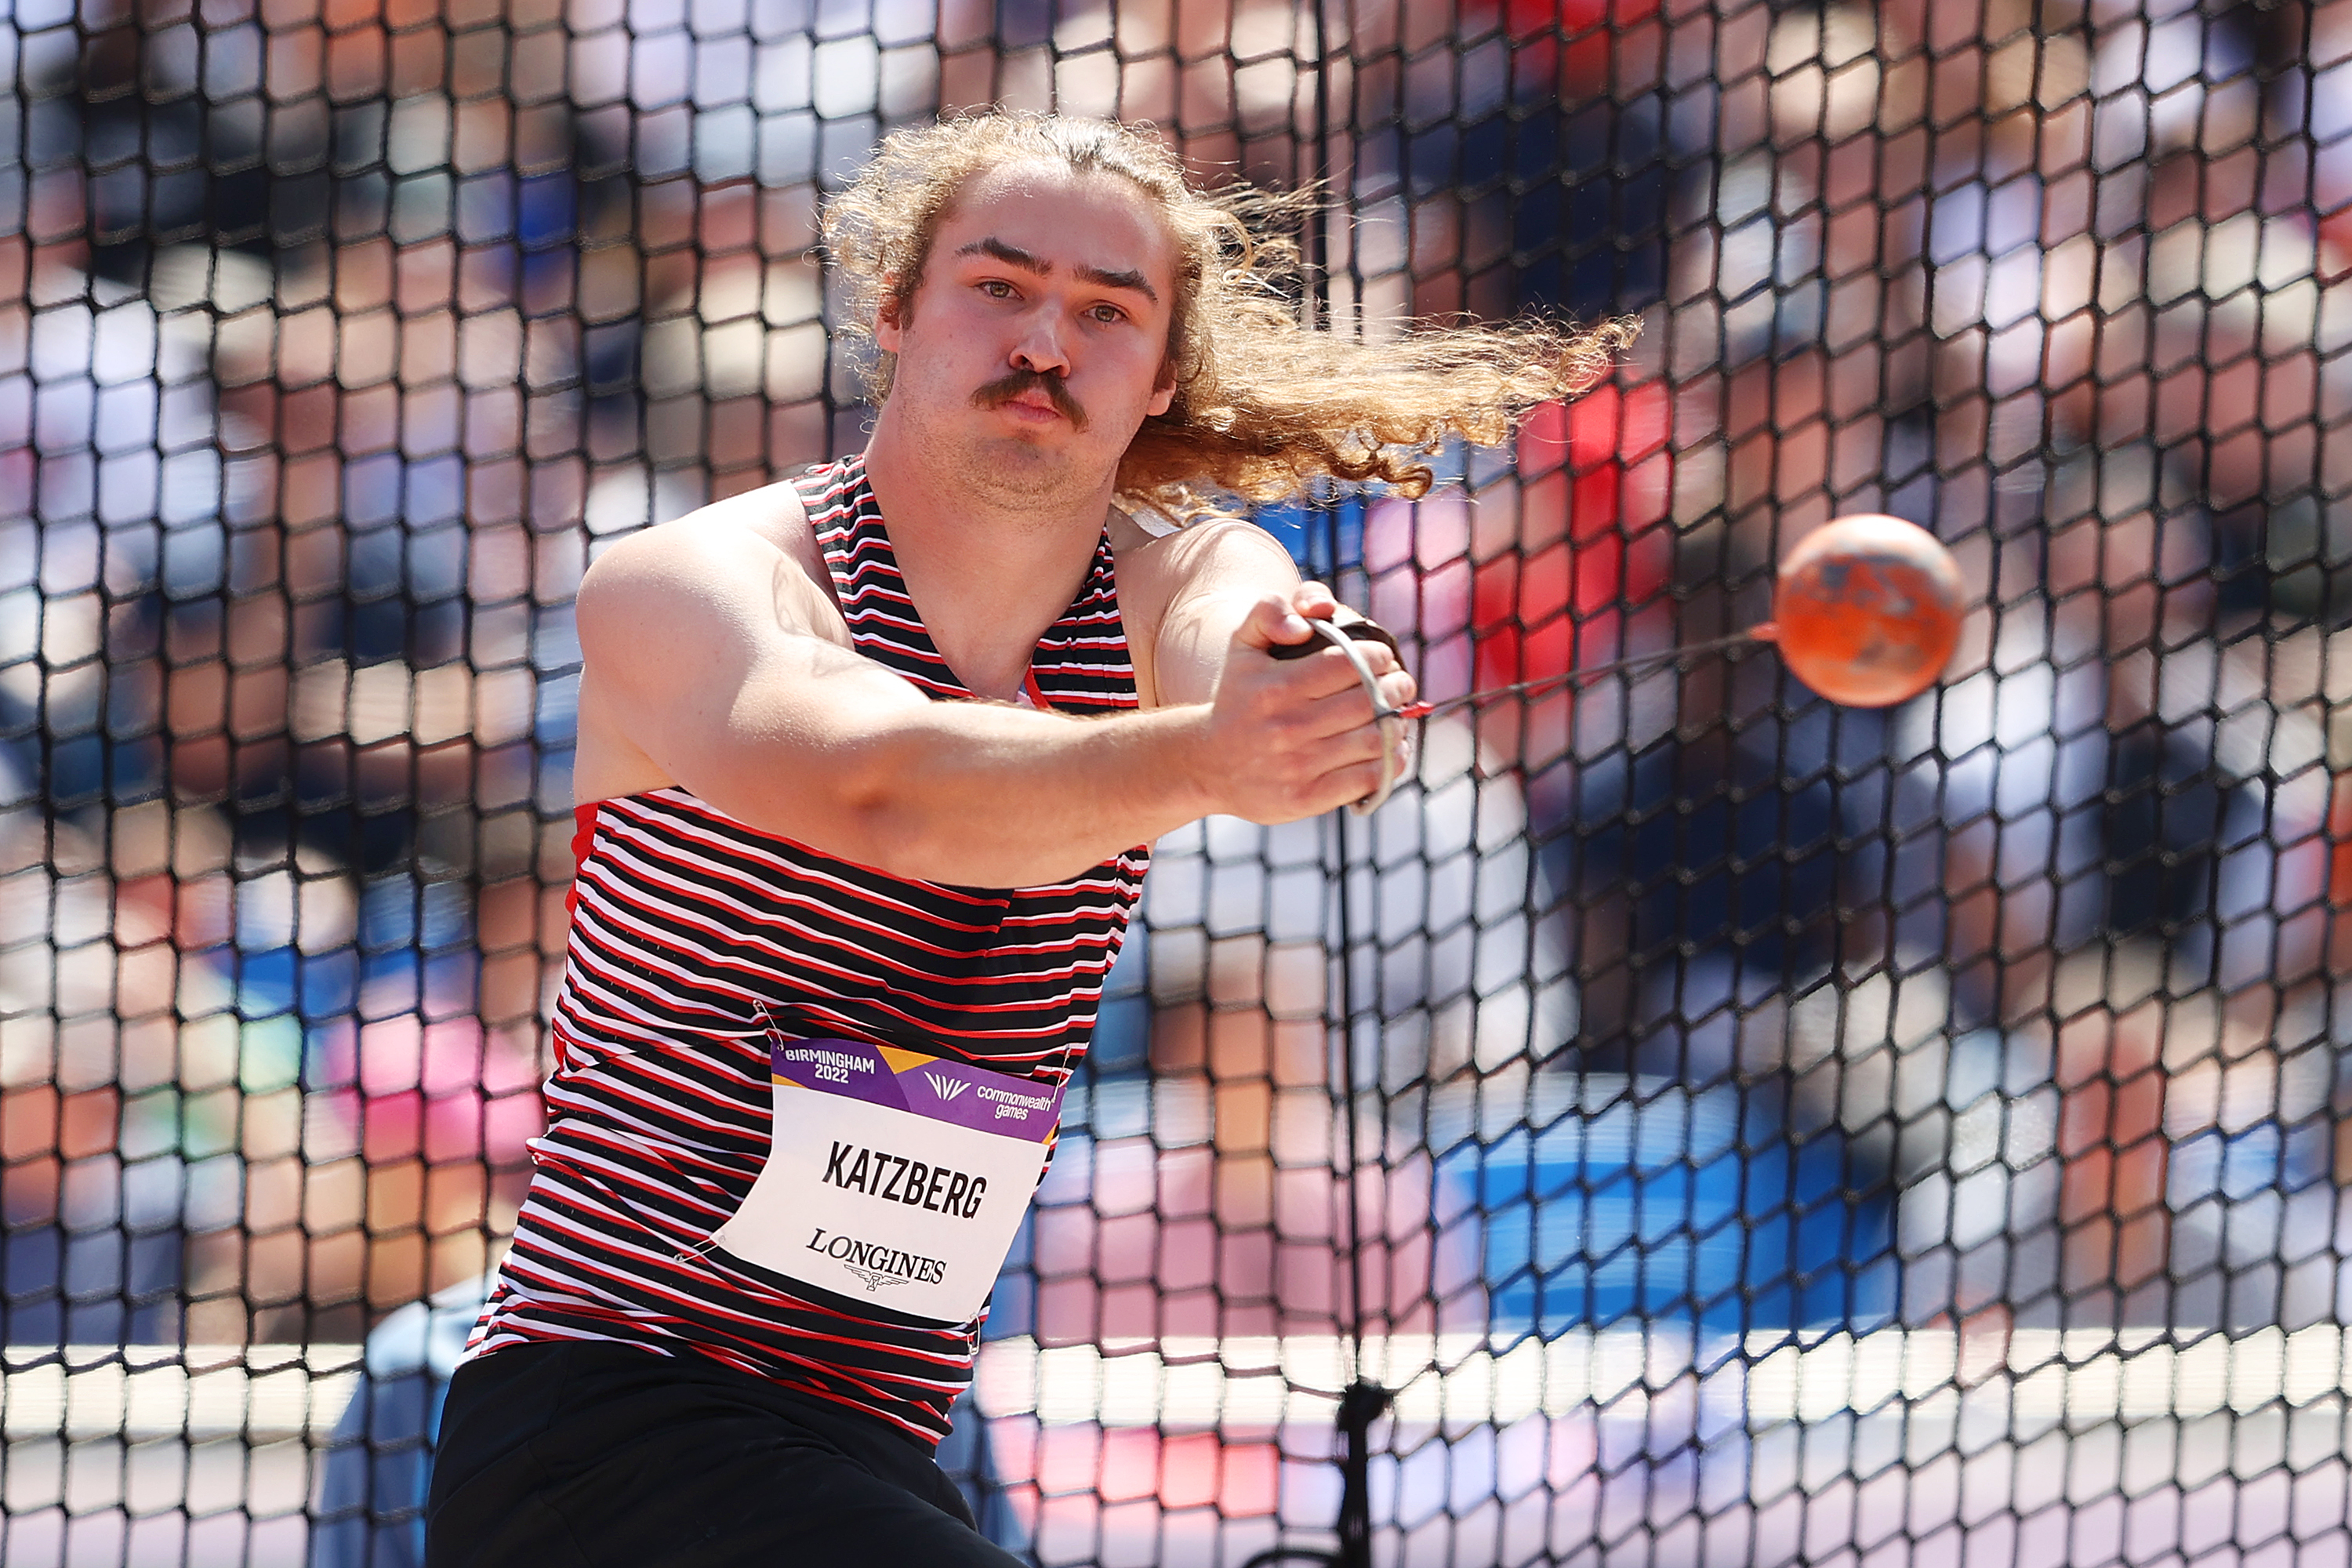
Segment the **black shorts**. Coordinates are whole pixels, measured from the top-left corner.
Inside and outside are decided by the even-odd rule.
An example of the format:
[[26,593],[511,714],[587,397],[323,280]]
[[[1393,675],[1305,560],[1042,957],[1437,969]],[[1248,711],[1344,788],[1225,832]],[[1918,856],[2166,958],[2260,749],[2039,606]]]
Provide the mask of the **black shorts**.
[[511,1346],[459,1367],[450,1385],[429,1493],[427,1568],[870,1568],[887,1561],[969,1568],[1020,1568],[1020,1561],[975,1531],[966,1501],[924,1445],[879,1423],[691,1353],[668,1357],[614,1343]]

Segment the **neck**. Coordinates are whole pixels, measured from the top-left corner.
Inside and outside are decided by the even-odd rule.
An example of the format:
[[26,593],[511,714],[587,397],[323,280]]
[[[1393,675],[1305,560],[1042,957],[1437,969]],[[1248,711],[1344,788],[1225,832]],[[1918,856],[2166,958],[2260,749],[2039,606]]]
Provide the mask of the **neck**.
[[989,447],[940,437],[926,422],[901,416],[896,404],[883,405],[866,449],[866,467],[896,538],[903,523],[919,529],[933,525],[995,546],[1027,535],[1093,538],[1099,531],[1116,490],[1116,468],[1103,472],[1097,480],[1062,479],[1045,487],[1020,486],[1003,471],[992,471]]
[[1085,581],[1112,500],[1111,480],[1084,497],[1051,496],[1013,505],[971,481],[908,433],[885,405],[866,449],[866,473],[908,592],[933,643],[966,686],[982,699],[1010,700],[1021,691],[1036,642],[1069,605]]

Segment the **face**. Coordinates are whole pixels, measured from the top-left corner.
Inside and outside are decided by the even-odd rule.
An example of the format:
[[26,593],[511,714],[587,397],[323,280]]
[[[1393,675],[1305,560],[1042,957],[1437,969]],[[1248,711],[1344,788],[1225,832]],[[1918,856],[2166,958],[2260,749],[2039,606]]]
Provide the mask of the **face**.
[[1174,247],[1148,197],[1124,178],[1027,164],[975,178],[940,222],[911,307],[900,319],[877,322],[877,345],[898,356],[887,415],[905,425],[913,449],[954,465],[956,483],[1003,505],[1077,505],[1106,490],[1142,419],[1168,409],[1174,387],[1166,358],[1174,281]]

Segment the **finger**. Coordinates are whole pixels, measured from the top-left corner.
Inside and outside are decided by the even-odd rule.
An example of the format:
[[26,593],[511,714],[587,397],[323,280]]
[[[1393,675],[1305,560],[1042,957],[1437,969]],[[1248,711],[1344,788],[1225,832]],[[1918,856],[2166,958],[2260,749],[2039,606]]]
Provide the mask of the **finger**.
[[[1380,715],[1356,670],[1337,649],[1302,662],[1328,673],[1328,679],[1308,686],[1309,694],[1332,707],[1319,709],[1313,733],[1328,735],[1342,728],[1372,722]],[[1394,671],[1377,680],[1381,710],[1393,711],[1410,704],[1418,694],[1417,683],[1409,672]]]
[[1378,759],[1369,762],[1353,763],[1329,770],[1316,781],[1316,794],[1327,804],[1324,809],[1350,805],[1367,798],[1379,789],[1382,781],[1382,768]]
[[1301,644],[1318,636],[1305,618],[1296,613],[1289,599],[1278,594],[1269,594],[1260,598],[1252,607],[1234,634],[1234,646],[1264,651],[1274,647]]
[[1267,650],[1282,662],[1278,679],[1287,689],[1287,698],[1310,700],[1349,689],[1363,690],[1363,681],[1347,654],[1328,643],[1320,641],[1315,648],[1302,651],[1288,647]]
[[1290,595],[1291,607],[1305,618],[1328,620],[1340,609],[1339,601],[1328,585],[1316,582],[1299,584]]
[[1378,755],[1378,721],[1372,704],[1360,682],[1351,679],[1347,688],[1318,699],[1309,706],[1303,730],[1307,735],[1318,742],[1334,743],[1350,736],[1363,756]]
[[[1361,658],[1363,664],[1376,676],[1401,668],[1394,651],[1384,643],[1355,636],[1344,623],[1322,623],[1329,625],[1348,637],[1348,647]],[[1336,657],[1346,658],[1324,633],[1318,631],[1318,643],[1311,647],[1304,646],[1278,647],[1271,650],[1276,658],[1285,659],[1307,658],[1330,649]]]

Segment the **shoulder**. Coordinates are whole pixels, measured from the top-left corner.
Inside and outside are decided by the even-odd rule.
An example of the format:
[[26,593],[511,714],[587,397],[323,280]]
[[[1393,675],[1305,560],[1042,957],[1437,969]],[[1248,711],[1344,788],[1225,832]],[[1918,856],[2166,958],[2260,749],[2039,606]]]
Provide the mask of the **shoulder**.
[[792,482],[780,482],[706,506],[682,517],[630,534],[600,552],[579,590],[579,614],[583,639],[602,629],[630,637],[653,628],[647,618],[675,614],[688,606],[718,610],[729,605],[773,605],[793,629],[824,632],[824,616],[810,612],[830,605],[823,561],[800,493]]
[[1221,650],[1250,605],[1267,592],[1280,592],[1298,583],[1297,569],[1280,542],[1253,523],[1235,518],[1207,518],[1179,529],[1153,532],[1121,514],[1115,514],[1111,532],[1118,578],[1119,610],[1141,700],[1146,707],[1160,707],[1162,698],[1162,643],[1172,643],[1179,669],[1199,658],[1204,643]]
[[1120,513],[1115,515],[1111,534],[1123,601],[1134,596],[1160,607],[1199,592],[1234,588],[1255,593],[1297,582],[1297,568],[1286,548],[1270,533],[1244,518],[1212,517],[1156,534]]

